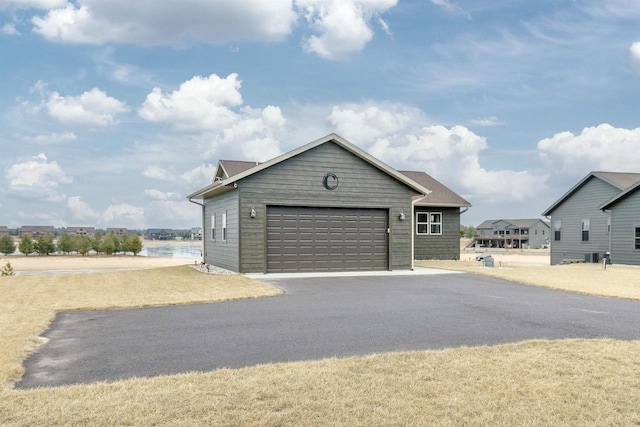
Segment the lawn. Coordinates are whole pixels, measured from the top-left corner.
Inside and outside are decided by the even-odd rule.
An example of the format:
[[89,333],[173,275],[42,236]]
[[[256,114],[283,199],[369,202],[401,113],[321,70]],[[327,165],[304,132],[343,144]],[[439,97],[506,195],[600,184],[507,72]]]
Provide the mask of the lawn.
[[201,274],[187,266],[161,269],[58,276],[21,276],[0,278],[0,425],[346,425],[639,425],[640,418],[640,342],[605,340],[530,341],[498,346],[383,354],[364,357],[279,364],[104,383],[15,391],[11,384],[22,374],[21,361],[38,343],[37,337],[46,327],[58,310],[114,308],[209,301],[274,295],[279,292],[270,286],[239,276],[218,276]]

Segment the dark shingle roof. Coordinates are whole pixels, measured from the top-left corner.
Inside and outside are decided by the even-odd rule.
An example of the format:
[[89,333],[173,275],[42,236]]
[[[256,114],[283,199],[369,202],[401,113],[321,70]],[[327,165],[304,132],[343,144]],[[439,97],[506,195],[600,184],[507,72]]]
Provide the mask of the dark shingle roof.
[[431,193],[425,196],[421,196],[415,203],[416,206],[439,206],[462,207],[468,207],[472,205],[469,202],[429,175],[424,172],[412,171],[399,171],[403,174],[414,181],[432,191]]
[[242,161],[230,160],[220,160],[219,162],[223,169],[227,175],[227,177],[231,177],[235,175],[243,172],[247,170],[260,164],[259,162]]

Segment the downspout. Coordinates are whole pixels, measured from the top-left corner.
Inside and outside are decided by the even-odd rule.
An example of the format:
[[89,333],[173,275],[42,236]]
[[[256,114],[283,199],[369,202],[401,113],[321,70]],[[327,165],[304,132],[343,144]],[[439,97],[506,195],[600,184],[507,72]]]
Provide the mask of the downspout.
[[411,271],[415,270],[414,269],[415,253],[415,219],[416,215],[415,210],[415,204],[418,199],[414,199],[416,200],[412,200],[411,217],[411,229],[410,233],[411,237]]
[[608,214],[608,223],[607,221],[608,229],[608,240],[609,240],[608,244],[609,250],[608,248],[609,255],[611,258],[612,246],[612,229],[613,225],[611,215],[611,210],[602,209],[604,210],[602,211]]
[[201,253],[202,259],[201,261],[203,265],[205,262],[205,251],[204,249],[206,232],[205,227],[205,204],[201,203],[195,201],[190,198],[188,198],[189,202],[199,205],[202,209],[202,249]]

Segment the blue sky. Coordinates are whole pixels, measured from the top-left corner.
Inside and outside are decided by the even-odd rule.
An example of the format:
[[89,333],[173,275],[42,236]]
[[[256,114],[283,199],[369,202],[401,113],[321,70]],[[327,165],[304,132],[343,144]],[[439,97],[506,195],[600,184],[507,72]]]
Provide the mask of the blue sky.
[[623,0],[269,0],[108,0],[0,0],[0,226],[36,225],[118,227],[190,227],[200,224],[200,210],[184,198],[211,181],[218,159],[267,160],[334,131],[396,169],[426,171],[474,204],[462,217],[462,224],[476,225],[488,218],[534,218],[591,170],[640,171],[640,2]]

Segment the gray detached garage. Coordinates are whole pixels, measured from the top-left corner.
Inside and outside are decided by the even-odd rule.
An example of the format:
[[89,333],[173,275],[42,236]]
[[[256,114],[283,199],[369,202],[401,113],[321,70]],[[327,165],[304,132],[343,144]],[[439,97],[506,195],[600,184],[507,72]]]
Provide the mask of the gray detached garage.
[[[408,176],[393,169],[337,135],[332,134],[264,163],[237,161],[220,161],[212,184],[188,196],[189,200],[202,206],[203,222],[204,262],[241,273],[365,271],[412,269],[415,241],[433,242],[438,252],[450,259],[459,257],[459,208],[448,199],[446,205],[438,206],[438,200],[429,201],[438,212],[429,215],[419,214],[420,224],[416,223],[415,204],[420,205],[422,210],[433,191]],[[441,184],[433,196],[441,198],[442,188],[455,195]],[[469,206],[468,202],[456,195],[459,206]],[[424,224],[425,218],[433,218],[434,224]],[[436,181],[429,177],[421,182],[431,183]],[[454,238],[448,234],[455,228]]]

